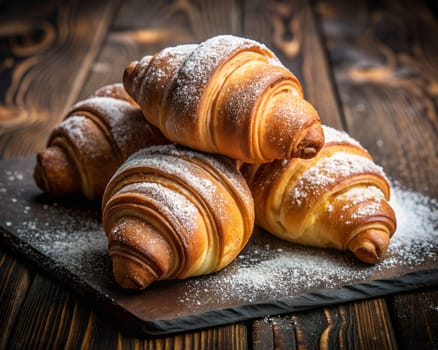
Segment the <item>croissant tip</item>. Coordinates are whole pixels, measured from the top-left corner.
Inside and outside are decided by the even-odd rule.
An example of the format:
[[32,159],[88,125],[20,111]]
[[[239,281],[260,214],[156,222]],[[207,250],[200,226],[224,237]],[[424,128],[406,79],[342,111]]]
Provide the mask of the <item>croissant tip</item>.
[[46,149],[37,154],[37,163],[35,166],[33,176],[35,182],[40,189],[49,194],[54,195],[59,195],[78,192],[80,189],[79,177],[76,170],[63,150],[59,147],[53,146]]
[[313,158],[318,153],[318,149],[314,147],[304,147],[302,151],[302,158]]
[[105,85],[95,91],[92,97],[108,97],[129,102],[131,104],[136,105],[136,103],[132,98],[126,91],[122,83],[115,83],[111,84]]
[[324,144],[324,135],[323,130],[319,122],[313,124],[308,130],[303,140],[302,139],[297,148],[298,157],[305,159],[307,159],[315,157],[323,146]]
[[372,248],[370,249],[365,247],[361,247],[354,252],[355,256],[361,261],[365,263],[372,264],[376,264],[380,261],[381,261],[383,257],[379,256],[378,252],[374,249]]
[[125,69],[123,75],[123,85],[126,91],[131,95],[132,91],[132,86],[134,73],[137,66],[139,62],[137,61],[133,61],[127,65]]
[[157,276],[153,276],[150,271],[143,266],[138,266],[138,264],[125,256],[113,255],[112,254],[113,274],[116,281],[121,287],[125,289],[138,290],[142,290],[148,287],[153,281],[157,279]]
[[350,243],[349,249],[353,252],[356,257],[363,262],[370,264],[377,264],[385,258],[387,249],[389,244],[389,236],[386,232],[374,229],[370,229],[360,233]]
[[45,172],[43,164],[43,152],[38,152],[37,155],[37,160],[33,173],[33,177],[36,184],[43,192],[48,192],[49,190],[49,186]]

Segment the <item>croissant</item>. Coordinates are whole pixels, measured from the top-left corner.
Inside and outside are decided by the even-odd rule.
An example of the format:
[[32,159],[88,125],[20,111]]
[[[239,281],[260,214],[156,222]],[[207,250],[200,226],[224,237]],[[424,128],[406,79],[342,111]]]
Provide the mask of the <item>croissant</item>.
[[218,155],[206,154],[176,145],[166,145],[146,148],[135,153],[119,168],[107,185],[102,202],[103,209],[102,220],[104,229],[107,235],[115,280],[123,288],[141,290],[158,280],[179,279],[211,273],[220,270],[232,261],[244,247],[252,234],[254,222],[254,206],[251,194],[244,179],[231,159]]
[[309,160],[299,159],[279,161],[260,165],[242,164],[241,170],[248,182],[254,197],[257,224],[274,235],[286,240],[306,245],[335,248],[341,250],[351,250],[359,260],[373,265],[385,257],[390,238],[396,229],[396,215],[388,202],[390,195],[390,185],[382,169],[374,163],[369,153],[355,140],[345,133],[323,125],[326,143],[317,156]]
[[47,148],[37,154],[37,161],[34,171],[34,178],[37,185],[45,192],[52,195],[59,195],[77,193],[83,193],[88,199],[96,199],[102,196],[105,186],[120,164],[136,151],[147,146],[158,144],[168,143],[160,131],[145,120],[139,107],[124,89],[122,84],[111,84],[98,89],[92,96],[75,104],[61,123],[51,131],[47,144]]
[[315,156],[324,143],[324,137],[318,113],[309,102],[303,99],[303,92],[299,81],[290,71],[283,66],[275,55],[263,45],[255,41],[228,35],[214,36],[198,45],[183,45],[167,48],[152,56],[145,56],[139,61],[132,62],[125,68],[123,82],[126,90],[140,106],[147,120],[160,129],[169,140],[204,152],[223,154],[232,158],[252,163],[261,163],[273,160],[295,157],[310,158]]

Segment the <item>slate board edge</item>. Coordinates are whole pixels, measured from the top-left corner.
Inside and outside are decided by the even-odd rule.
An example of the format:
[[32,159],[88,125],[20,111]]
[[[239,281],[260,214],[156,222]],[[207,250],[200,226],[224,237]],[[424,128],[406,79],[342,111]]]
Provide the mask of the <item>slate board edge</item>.
[[101,313],[105,316],[111,316],[118,320],[117,324],[125,333],[137,336],[160,336],[196,330],[271,316],[294,312],[304,311],[316,308],[349,302],[357,301],[420,289],[426,287],[438,286],[438,269],[422,270],[405,274],[398,277],[348,285],[336,288],[325,289],[301,294],[282,300],[275,300],[262,303],[248,304],[164,320],[145,320],[136,316],[116,303],[108,296],[95,289],[64,267],[57,265],[49,258],[1,227],[0,228],[0,242],[14,252],[29,260],[69,288],[71,288],[91,305],[97,305]]

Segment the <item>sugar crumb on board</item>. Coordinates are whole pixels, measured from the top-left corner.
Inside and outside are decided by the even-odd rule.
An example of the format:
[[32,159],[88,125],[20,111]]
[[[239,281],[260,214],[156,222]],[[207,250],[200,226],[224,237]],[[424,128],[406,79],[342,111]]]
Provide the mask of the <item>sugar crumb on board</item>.
[[[429,267],[438,267],[438,200],[404,189],[396,184],[392,186],[392,196],[391,203],[396,213],[398,224],[397,230],[391,241],[386,259],[378,265],[371,266],[360,263],[351,254],[334,251],[297,246],[275,239],[267,239],[259,232],[236,260],[222,271],[208,276],[198,277],[172,283],[172,288],[180,290],[176,302],[183,310],[196,311],[205,309],[206,303],[220,307],[228,303],[241,304],[288,298],[301,293],[382,278],[387,278]],[[49,257],[53,268],[64,267],[87,283],[97,288],[106,288],[112,283],[107,248],[107,241],[99,220],[99,211],[94,208],[71,208],[60,200],[54,200],[34,201],[25,196],[26,186],[12,186],[17,181],[27,184],[29,174],[11,171],[6,171],[0,184],[0,198],[12,208],[0,214],[3,219],[0,223],[6,231],[14,231],[20,239],[18,244],[30,245]]]
[[[438,268],[438,201],[415,192],[404,190],[394,184],[391,203],[398,219],[398,228],[391,241],[386,259],[376,265],[366,265],[357,261],[350,255],[339,252],[285,244],[281,249],[281,242],[276,242],[277,247],[271,243],[267,250],[265,242],[258,246],[256,242],[248,246],[235,262],[221,272],[202,279],[193,279],[186,282],[188,286],[186,293],[178,301],[184,304],[201,297],[206,303],[225,302],[238,299],[240,303],[261,302],[267,298],[271,300],[280,299],[300,293],[316,289],[329,288],[391,276],[398,272],[400,268],[406,273],[427,262]],[[204,292],[205,287],[209,293]]]

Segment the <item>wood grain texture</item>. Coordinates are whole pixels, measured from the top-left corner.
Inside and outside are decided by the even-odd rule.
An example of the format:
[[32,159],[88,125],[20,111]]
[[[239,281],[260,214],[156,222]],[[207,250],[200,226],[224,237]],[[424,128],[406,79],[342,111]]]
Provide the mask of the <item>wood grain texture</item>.
[[222,1],[210,0],[189,0],[155,1],[128,0],[123,2],[118,15],[114,22],[113,31],[134,31],[141,37],[153,39],[157,41],[163,42],[186,38],[198,41],[204,40],[209,37],[221,33],[238,34],[241,30],[241,1],[237,0],[226,0]]
[[165,337],[143,339],[139,338],[129,337],[120,333],[118,339],[117,345],[119,349],[164,349],[188,349],[192,350],[211,349],[247,349],[247,335],[246,326],[242,324],[232,324],[227,326],[196,331],[188,333]]
[[390,299],[388,306],[391,311],[392,319],[399,347],[399,349],[414,349],[420,347],[426,349],[438,349],[438,289],[413,293],[406,293],[395,296]]
[[[425,2],[385,1],[371,4],[367,2],[353,3],[345,1],[321,1],[316,7],[333,69],[336,85],[339,89],[348,131],[368,148],[378,164],[382,165],[389,177],[408,189],[421,192],[433,198],[438,198],[438,178],[435,173],[438,166],[437,146],[438,138],[438,103],[437,95],[438,73],[436,66],[438,55],[438,47],[435,35],[438,31],[437,21]],[[415,314],[414,299],[388,298],[392,315],[397,315],[394,321],[394,330],[399,347],[408,349],[415,347],[428,348],[433,341],[426,330],[430,327],[438,328],[437,322],[427,317],[420,317]],[[406,309],[412,307],[411,316],[406,320],[401,316],[409,313]],[[424,305],[418,305],[418,310],[424,310]],[[436,298],[437,291],[430,293]]]
[[353,322],[357,324],[357,336],[360,348],[367,349],[397,349],[397,343],[395,339],[390,317],[385,300],[383,299],[372,299],[374,300],[360,302],[349,305],[349,307],[354,313],[354,320]]
[[7,345],[7,341],[11,332],[13,329],[18,315],[29,288],[33,275],[22,262],[14,258],[11,254],[0,247],[0,349],[5,349]]
[[406,187],[438,198],[438,178],[435,173],[438,166],[438,149],[436,145],[438,138],[438,71],[436,67],[438,56],[438,44],[436,38],[438,24],[425,2],[421,1],[384,1],[372,4],[364,2],[358,4],[346,1],[333,1],[323,2],[317,7],[341,99],[348,128],[352,135],[358,139],[370,150],[377,162],[383,166],[390,177],[396,180]]
[[41,10],[39,2],[21,3],[5,12],[0,20],[0,35],[5,35],[7,45],[3,46],[1,52],[3,65],[0,71],[1,78],[0,133],[0,156],[4,158],[33,153],[44,147],[49,130],[62,119],[66,108],[76,99],[87,73],[105,35],[116,5],[116,1],[86,1],[49,1]]
[[252,334],[252,345],[254,349],[388,349],[396,349],[397,345],[391,325],[391,320],[384,299],[375,299],[368,301],[346,304],[277,317],[267,317],[262,320],[258,320],[253,323]]
[[8,342],[9,348],[40,348],[44,349],[53,348],[115,348],[117,343],[117,330],[107,323],[104,318],[98,317],[91,308],[78,300],[75,295],[47,276],[38,273],[33,281],[23,304],[15,326]]
[[252,324],[252,340],[251,345],[254,350],[275,349],[298,349],[297,338],[296,331],[292,320],[290,316],[280,317],[273,317],[269,316],[259,320],[255,320]]

